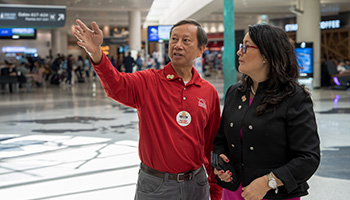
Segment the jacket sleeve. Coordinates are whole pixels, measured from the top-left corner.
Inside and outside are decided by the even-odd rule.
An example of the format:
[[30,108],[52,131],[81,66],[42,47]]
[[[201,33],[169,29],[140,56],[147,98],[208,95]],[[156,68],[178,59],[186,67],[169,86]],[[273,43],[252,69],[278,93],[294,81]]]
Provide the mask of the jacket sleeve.
[[226,112],[225,105],[228,105],[227,100],[231,94],[232,90],[233,90],[233,86],[231,86],[227,91],[225,98],[225,102],[223,110],[219,128],[216,136],[214,139],[214,144],[213,151],[217,154],[223,154],[227,156],[229,156],[228,154],[227,143],[227,139],[224,132],[224,128],[225,120],[224,113]]
[[94,68],[96,72],[107,95],[114,100],[127,106],[134,108],[140,107],[143,102],[142,99],[144,99],[142,95],[145,95],[145,91],[147,91],[147,85],[155,82],[146,80],[150,77],[145,76],[147,72],[146,71],[131,73],[126,73],[120,72],[116,69],[113,66],[105,54],[104,53],[101,61],[98,65],[93,64]]
[[210,194],[211,200],[221,200],[222,192],[222,188],[216,184],[215,175],[212,168],[210,163],[211,157],[211,152],[213,148],[213,140],[217,132],[219,126],[220,120],[220,104],[219,100],[218,95],[216,92],[215,95],[214,105],[212,109],[212,112],[207,125],[205,128],[206,143],[205,148],[205,154],[207,161],[205,165],[208,175],[208,179],[210,190]]
[[281,179],[288,193],[296,189],[299,184],[308,180],[314,173],[317,169],[320,162],[320,151],[319,144],[320,144],[312,101],[310,97],[304,91],[300,89],[289,103],[286,115],[287,121],[286,130],[287,128],[287,138],[289,143],[290,155],[292,155],[292,159],[285,165],[272,171],[279,179]]

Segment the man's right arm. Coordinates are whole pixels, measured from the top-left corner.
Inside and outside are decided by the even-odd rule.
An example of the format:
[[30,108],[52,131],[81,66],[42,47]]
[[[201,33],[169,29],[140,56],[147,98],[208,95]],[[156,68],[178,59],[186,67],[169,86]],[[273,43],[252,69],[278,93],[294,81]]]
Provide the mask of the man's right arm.
[[118,102],[130,107],[137,108],[143,104],[145,97],[149,87],[149,84],[153,84],[155,82],[150,80],[151,76],[150,77],[151,73],[146,71],[141,72],[129,73],[122,73],[115,69],[106,55],[102,53],[102,58],[99,64],[93,64],[95,70],[107,95],[111,98]]
[[89,29],[81,20],[76,20],[77,24],[75,27],[74,35],[78,40],[77,44],[85,50],[89,55],[94,66],[94,68],[100,79],[101,83],[109,97],[125,105],[135,108],[142,104],[142,96],[146,90],[145,88],[147,84],[146,72],[142,73],[130,74],[123,74],[117,71],[113,66],[110,61],[103,53],[100,47],[103,41],[103,34],[96,23],[97,22],[92,22],[91,27],[93,29]]

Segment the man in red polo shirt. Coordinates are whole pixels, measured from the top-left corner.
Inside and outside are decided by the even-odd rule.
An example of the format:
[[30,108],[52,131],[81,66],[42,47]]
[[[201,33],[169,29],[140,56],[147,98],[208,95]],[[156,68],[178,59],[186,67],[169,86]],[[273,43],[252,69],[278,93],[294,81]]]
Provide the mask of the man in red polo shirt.
[[202,55],[207,43],[207,35],[198,22],[191,20],[183,20],[175,24],[171,29],[168,52],[171,62],[162,69],[139,71],[131,74],[121,73],[116,70],[100,49],[103,39],[103,35],[97,24],[93,21],[91,30],[78,19],[74,34],[78,40],[77,44],[86,50],[90,56],[95,69],[108,96],[118,102],[137,109],[139,120],[139,154],[141,163],[136,192],[135,199],[140,200],[177,200],[181,199],[196,200],[202,200],[209,199],[209,193],[212,200],[221,200],[221,188],[216,184],[215,176],[210,165],[210,154],[213,144],[213,140],[219,127],[220,115],[220,106],[217,92],[211,84],[201,78],[197,72],[192,66],[196,58]]

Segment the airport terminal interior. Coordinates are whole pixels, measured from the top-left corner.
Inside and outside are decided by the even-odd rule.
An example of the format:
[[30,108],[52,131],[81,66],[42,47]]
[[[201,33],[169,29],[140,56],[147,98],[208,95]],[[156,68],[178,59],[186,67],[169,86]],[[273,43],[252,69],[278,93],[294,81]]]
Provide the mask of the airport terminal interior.
[[[207,33],[209,42],[201,58],[197,58],[193,66],[203,78],[211,83],[217,90],[222,111],[227,85],[236,83],[242,75],[237,70],[238,65],[236,52],[249,24],[268,23],[283,28],[292,41],[301,66],[299,82],[309,88],[314,105],[321,150],[321,162],[316,172],[308,182],[310,186],[309,194],[301,200],[350,200],[350,116],[350,2],[346,0],[179,0],[73,0],[59,2],[44,0],[0,0],[0,187],[0,200],[134,200],[140,161],[138,153],[139,129],[137,110],[123,105],[109,98],[103,88],[86,52],[76,44],[77,40],[72,34],[77,18],[89,25],[95,20],[104,34],[102,49],[117,70],[125,73],[153,69],[162,69],[168,62],[169,32],[172,24],[185,18],[196,19]],[[123,60],[129,52],[137,63],[130,69],[124,65]],[[232,47],[228,46],[226,34],[232,34],[236,41]],[[227,69],[234,69],[230,80],[224,79]],[[233,52],[228,63],[222,58],[229,50]],[[227,30],[229,26],[235,27],[231,33]]]

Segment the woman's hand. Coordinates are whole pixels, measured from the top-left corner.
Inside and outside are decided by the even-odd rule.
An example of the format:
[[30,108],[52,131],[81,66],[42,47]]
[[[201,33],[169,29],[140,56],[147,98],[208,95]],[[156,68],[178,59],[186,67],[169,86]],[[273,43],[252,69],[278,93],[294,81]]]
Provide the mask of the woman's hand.
[[103,41],[103,34],[101,30],[99,28],[96,22],[92,22],[91,26],[93,30],[91,30],[81,21],[77,19],[76,21],[78,25],[75,26],[74,35],[78,40],[77,44],[81,47],[85,49],[85,50],[89,55],[94,63],[96,63],[96,64],[100,62],[102,58],[102,53],[100,47]]
[[[227,182],[233,181],[232,180],[232,174],[228,169],[226,172],[223,170],[219,170],[215,168],[214,169],[214,174],[216,174],[222,181]],[[223,159],[224,162],[228,163],[229,161],[229,160],[226,155],[222,154],[219,155],[221,159]]]
[[241,195],[245,200],[261,200],[271,188],[268,185],[268,178],[265,176],[261,176],[263,177],[260,177],[251,182],[248,186],[242,188],[243,191]]

